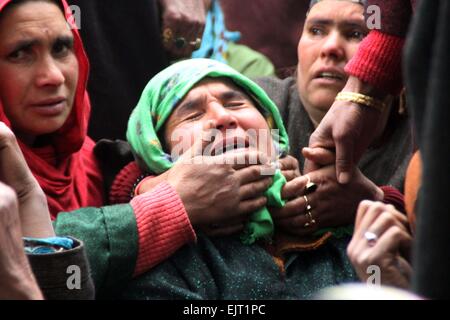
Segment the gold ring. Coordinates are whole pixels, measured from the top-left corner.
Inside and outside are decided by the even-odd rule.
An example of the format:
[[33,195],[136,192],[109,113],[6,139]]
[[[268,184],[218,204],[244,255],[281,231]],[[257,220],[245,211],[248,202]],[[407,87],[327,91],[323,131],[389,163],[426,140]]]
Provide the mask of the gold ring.
[[303,197],[305,201],[306,206],[305,207],[306,209],[304,210],[308,210],[308,207],[310,207],[308,199],[306,195],[303,196]]
[[194,50],[198,50],[201,46],[202,40],[201,38],[196,38],[196,40],[194,41],[189,42],[190,45],[194,47]]
[[309,203],[308,199],[306,195],[304,195],[303,198],[305,199],[306,205],[306,211],[307,211],[305,215],[308,217],[309,221],[304,224],[305,229],[306,228],[315,224],[316,222],[314,218],[312,216],[312,208],[310,204]]
[[173,39],[173,31],[169,28],[165,28],[162,34],[163,42],[165,44],[169,44]]

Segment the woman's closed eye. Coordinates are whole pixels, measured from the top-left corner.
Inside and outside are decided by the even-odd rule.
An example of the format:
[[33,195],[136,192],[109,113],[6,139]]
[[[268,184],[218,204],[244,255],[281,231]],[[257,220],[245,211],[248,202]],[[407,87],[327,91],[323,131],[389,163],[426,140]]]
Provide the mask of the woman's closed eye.
[[243,107],[247,104],[246,103],[245,101],[230,101],[232,102],[227,102],[222,105],[226,108],[238,108]]
[[194,112],[188,115],[184,118],[184,121],[191,121],[200,119],[204,114],[205,113],[201,111],[198,111]]

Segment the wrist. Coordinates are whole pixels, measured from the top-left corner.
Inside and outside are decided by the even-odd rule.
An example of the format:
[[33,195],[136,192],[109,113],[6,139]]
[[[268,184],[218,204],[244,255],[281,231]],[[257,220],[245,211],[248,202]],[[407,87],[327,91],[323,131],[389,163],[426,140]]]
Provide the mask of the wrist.
[[383,202],[384,198],[384,191],[379,187],[375,185],[373,189],[370,197],[372,201],[377,202]]
[[389,95],[386,95],[388,94],[383,92],[366,82],[361,81],[361,80],[354,76],[349,76],[349,77],[344,88],[343,88],[342,92],[353,92],[363,94],[379,100],[383,100]]
[[20,218],[22,229],[22,233],[24,237],[43,238],[54,237],[55,235],[48,206],[46,197],[42,190],[36,190],[28,194],[26,199],[21,199],[20,204]]
[[157,186],[161,183],[164,182],[168,182],[167,179],[167,171],[162,174],[158,176],[146,175],[139,177],[133,188],[132,195],[132,197],[142,194],[149,191]]

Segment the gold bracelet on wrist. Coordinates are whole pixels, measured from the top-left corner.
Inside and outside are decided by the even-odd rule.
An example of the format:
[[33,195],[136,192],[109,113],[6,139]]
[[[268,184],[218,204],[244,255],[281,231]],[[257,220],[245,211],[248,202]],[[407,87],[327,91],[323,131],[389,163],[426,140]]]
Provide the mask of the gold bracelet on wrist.
[[346,101],[355,103],[369,107],[373,108],[381,112],[385,111],[386,105],[384,102],[379,100],[372,97],[357,93],[351,92],[339,92],[335,99],[337,101]]

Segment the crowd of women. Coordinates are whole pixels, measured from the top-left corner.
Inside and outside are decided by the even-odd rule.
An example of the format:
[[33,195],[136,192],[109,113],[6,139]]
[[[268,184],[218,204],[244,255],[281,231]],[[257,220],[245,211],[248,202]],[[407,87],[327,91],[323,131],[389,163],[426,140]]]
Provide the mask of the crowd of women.
[[[449,287],[435,274],[439,282],[425,283],[426,267],[448,254],[448,238],[442,182],[430,182],[430,177],[448,176],[448,108],[448,90],[443,89],[448,80],[443,21],[450,13],[450,6],[444,1],[417,3],[441,14],[432,22],[421,9],[413,18],[408,49],[403,49],[415,3],[397,0],[387,1],[311,0],[297,51],[298,61],[295,74],[282,80],[274,76],[251,79],[236,70],[230,59],[187,58],[169,65],[170,60],[188,57],[206,41],[216,36],[210,24],[203,35],[203,22],[211,23],[211,10],[220,15],[217,1],[189,0],[140,1],[124,15],[124,2],[112,2],[111,12],[92,1],[72,1],[87,13],[80,32],[66,0],[0,0],[0,299],[312,299],[320,290],[347,283],[364,282],[372,275],[369,266],[380,267],[379,284],[410,290],[424,297],[447,297]],[[366,6],[376,4],[381,8],[382,30],[368,30],[364,16]],[[75,289],[68,285],[67,269],[77,265],[80,276]],[[239,54],[251,54],[260,65],[269,60],[247,48]],[[419,68],[411,62],[417,54],[432,59]],[[424,29],[434,30],[426,46],[420,36]],[[402,73],[402,50],[407,51],[405,69]],[[88,135],[90,125],[96,141]],[[89,78],[91,55],[93,76]],[[437,28],[425,27],[436,22]],[[212,39],[212,49],[219,47]]]

